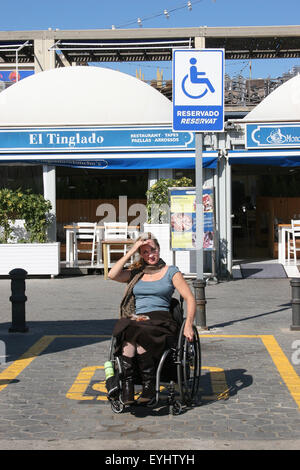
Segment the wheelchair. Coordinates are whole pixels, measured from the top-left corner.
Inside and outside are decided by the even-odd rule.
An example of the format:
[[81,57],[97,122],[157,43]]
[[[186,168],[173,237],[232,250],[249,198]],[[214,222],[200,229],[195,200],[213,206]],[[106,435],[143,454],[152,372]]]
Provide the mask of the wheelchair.
[[[192,342],[187,341],[183,333],[186,319],[183,318],[182,297],[179,302],[176,298],[172,298],[171,305],[171,310],[178,325],[178,336],[172,340],[158,362],[156,370],[156,379],[155,396],[150,402],[145,405],[149,408],[154,408],[159,405],[160,401],[161,393],[165,394],[167,391],[167,397],[166,402],[169,407],[170,412],[174,415],[180,415],[185,407],[191,407],[198,393],[201,373],[201,351],[199,335],[196,327],[193,324],[194,337]],[[113,336],[111,341],[109,353],[109,360],[113,365],[115,376],[115,382],[114,393],[107,393],[107,397],[110,402],[113,413],[122,413],[125,409],[135,405],[125,405],[122,401],[122,364],[119,357],[114,355],[116,340]],[[136,375],[134,378],[134,385],[141,385],[141,379],[136,369]]]

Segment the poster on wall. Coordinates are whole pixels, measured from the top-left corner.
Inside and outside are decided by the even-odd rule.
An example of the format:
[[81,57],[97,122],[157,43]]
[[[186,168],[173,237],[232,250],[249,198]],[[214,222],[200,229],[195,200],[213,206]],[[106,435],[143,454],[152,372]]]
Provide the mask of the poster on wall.
[[[188,187],[176,188],[169,188],[170,214],[170,226],[171,234],[170,238],[171,250],[196,250],[196,193],[195,188]],[[202,195],[203,204],[204,224],[203,249],[206,251],[214,250],[214,207],[213,188],[205,188]]]

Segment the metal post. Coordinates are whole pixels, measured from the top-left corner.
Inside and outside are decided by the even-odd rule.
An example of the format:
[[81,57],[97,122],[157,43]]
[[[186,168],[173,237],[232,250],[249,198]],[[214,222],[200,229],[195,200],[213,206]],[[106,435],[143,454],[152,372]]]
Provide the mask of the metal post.
[[196,267],[197,279],[203,279],[203,204],[202,200],[203,186],[203,171],[202,167],[203,155],[203,137],[202,133],[196,132],[195,135],[195,166],[196,172],[195,176],[196,188]]
[[206,323],[206,308],[205,289],[206,281],[197,279],[193,281],[193,285],[195,293],[196,305],[196,325],[203,329],[207,330],[208,329]]
[[11,288],[12,294],[9,300],[12,302],[12,324],[10,328],[9,327],[9,332],[21,332],[23,333],[28,331],[28,327],[26,326],[25,315],[25,302],[27,301],[27,297],[25,295],[25,279],[27,276],[27,271],[20,269],[15,269],[11,271],[10,270],[9,275],[11,279]]
[[202,159],[203,153],[203,134],[199,132],[195,132],[195,161],[196,175],[195,179],[196,185],[196,267],[197,279],[193,281],[196,301],[196,325],[204,329],[207,329],[206,324],[206,319],[205,282],[203,278],[203,204],[202,200],[203,178]]
[[291,330],[300,331],[300,279],[296,278],[292,278],[290,282],[292,293],[292,300],[291,298],[292,306],[292,324],[290,327]]

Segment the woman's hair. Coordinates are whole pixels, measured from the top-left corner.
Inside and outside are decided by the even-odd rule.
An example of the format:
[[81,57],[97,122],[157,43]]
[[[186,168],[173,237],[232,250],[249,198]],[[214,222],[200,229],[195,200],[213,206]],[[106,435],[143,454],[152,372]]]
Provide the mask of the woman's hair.
[[[160,246],[158,241],[155,237],[151,232],[146,232],[141,234],[140,234],[136,241],[143,240],[153,240],[156,246],[160,249]],[[142,257],[140,255],[140,259],[133,263],[127,268],[131,270],[135,269],[139,269],[144,266],[144,261]],[[139,248],[139,252],[140,254],[140,250]]]

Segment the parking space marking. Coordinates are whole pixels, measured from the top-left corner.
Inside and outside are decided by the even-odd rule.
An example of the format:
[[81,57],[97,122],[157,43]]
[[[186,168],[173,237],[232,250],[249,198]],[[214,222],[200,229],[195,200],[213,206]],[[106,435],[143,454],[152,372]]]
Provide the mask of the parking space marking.
[[76,380],[74,382],[66,395],[67,398],[75,400],[94,400],[96,396],[88,396],[84,395],[84,394],[94,375],[97,369],[104,369],[104,366],[91,366],[82,368],[77,376]]
[[[102,393],[98,395],[86,395],[87,390],[92,381],[92,379],[95,374],[96,370],[103,370],[105,366],[89,366],[81,369],[66,395],[66,398],[79,401],[94,400],[108,401],[105,383],[105,379],[99,381],[93,384],[91,388],[96,391]],[[226,381],[225,373],[224,369],[210,366],[202,366],[202,370],[208,370],[211,384],[212,394],[210,395],[202,395],[201,398],[206,401],[226,399],[229,397],[229,392],[230,390]],[[159,390],[162,392],[166,389],[162,385]],[[140,393],[136,393],[136,399]]]
[[[208,338],[256,338],[261,340],[269,354],[281,377],[299,408],[300,408],[300,378],[286,356],[273,335],[244,335],[200,334],[200,339],[204,340]],[[0,373],[0,392],[4,389],[39,355],[57,338],[104,338],[109,339],[112,335],[98,335],[92,334],[90,335],[46,335],[41,338],[15,361]],[[87,381],[91,379],[95,372],[95,367],[100,368],[104,366],[93,366],[87,368],[75,383],[77,388],[70,389],[68,393],[73,395],[77,393],[81,400],[83,399],[83,392],[88,385]],[[222,397],[222,393],[226,395],[228,391],[225,386],[226,384],[225,376],[218,375],[223,373],[221,369],[216,369],[217,374],[211,374],[213,379],[219,379],[212,383],[212,388],[215,395]],[[93,399],[93,397],[84,397],[84,399]],[[212,372],[214,368],[209,368]]]
[[219,368],[210,366],[201,366],[201,370],[207,369],[209,372],[212,391],[212,395],[203,395],[200,397],[204,400],[219,400],[224,399],[226,400],[229,396],[229,392],[230,390],[226,381],[224,369]]
[[43,336],[18,359],[15,361],[4,370],[0,374],[0,391],[2,390],[23,371],[42,351],[46,349],[49,345],[54,340],[55,336]]
[[[105,366],[89,366],[81,369],[76,378],[66,395],[66,398],[79,401],[86,400],[93,400],[108,401],[107,392],[105,383],[105,379],[98,381],[92,385],[92,389],[96,391],[102,393],[98,395],[87,395],[85,394],[88,388],[91,383],[96,370],[103,370]],[[161,385],[160,390],[162,393],[165,389],[165,387]],[[140,391],[135,394],[136,399],[140,396]]]
[[211,338],[259,338],[263,343],[278,371],[286,385],[293,398],[300,409],[300,378],[286,356],[273,335],[233,335],[211,334],[200,335],[200,339]]
[[290,392],[292,396],[300,409],[300,378],[282,350],[274,337],[270,335],[262,335],[261,338],[273,361]]
[[4,370],[0,374],[0,392],[8,386],[35,358],[39,355],[57,338],[90,337],[111,338],[111,335],[46,335],[41,338],[35,343],[22,355]]

